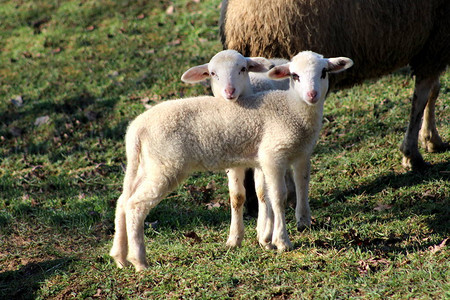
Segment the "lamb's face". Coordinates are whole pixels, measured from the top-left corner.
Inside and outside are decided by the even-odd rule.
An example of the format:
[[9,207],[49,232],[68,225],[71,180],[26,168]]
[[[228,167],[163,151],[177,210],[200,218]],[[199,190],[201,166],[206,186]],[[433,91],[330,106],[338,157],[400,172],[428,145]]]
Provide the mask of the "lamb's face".
[[303,101],[310,105],[314,105],[325,98],[328,88],[329,83],[328,78],[328,71],[327,69],[328,65],[327,60],[322,57],[322,56],[312,52],[301,52],[293,58],[289,66],[289,72],[291,77],[290,84],[292,89],[294,89]]
[[236,101],[239,96],[246,96],[253,93],[248,72],[267,72],[272,66],[272,62],[262,57],[247,58],[243,56],[238,52],[234,50],[224,50],[214,56],[209,63],[191,68],[182,75],[182,81],[190,83],[196,83],[211,77],[211,85],[214,96],[223,98],[230,101]]
[[214,96],[223,98],[227,100],[233,101],[237,100],[239,96],[244,95],[248,92],[248,88],[250,85],[250,81],[248,73],[249,71],[248,60],[238,52],[230,50],[224,50],[213,57],[208,65],[208,70],[211,77],[211,84]]
[[335,73],[340,72],[352,66],[353,62],[351,59],[343,57],[326,59],[316,53],[309,51],[304,51],[296,55],[289,63],[279,66],[274,67],[268,74],[268,77],[272,79],[278,80],[290,77],[290,90],[295,91],[302,101],[310,105],[314,105],[324,100],[329,86],[328,73]]

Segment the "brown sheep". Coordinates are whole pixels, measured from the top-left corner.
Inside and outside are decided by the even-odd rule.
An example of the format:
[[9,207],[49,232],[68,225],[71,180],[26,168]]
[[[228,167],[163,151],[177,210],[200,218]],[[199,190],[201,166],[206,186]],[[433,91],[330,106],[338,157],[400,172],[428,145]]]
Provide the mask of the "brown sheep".
[[419,129],[421,142],[426,150],[430,152],[442,151],[449,148],[448,143],[443,143],[436,130],[435,117],[435,103],[439,93],[439,77],[450,61],[450,0],[368,0],[364,1],[354,0],[276,0],[223,0],[220,24],[221,40],[224,48],[237,50],[246,56],[280,57],[289,58],[302,50],[312,50],[328,56],[344,55],[353,59],[355,64],[351,70],[330,78],[330,85],[334,88],[346,88],[370,78],[377,78],[409,64],[415,76],[415,86],[409,123],[403,142],[400,148],[404,156],[402,164],[415,170],[423,170],[427,166],[418,149]]

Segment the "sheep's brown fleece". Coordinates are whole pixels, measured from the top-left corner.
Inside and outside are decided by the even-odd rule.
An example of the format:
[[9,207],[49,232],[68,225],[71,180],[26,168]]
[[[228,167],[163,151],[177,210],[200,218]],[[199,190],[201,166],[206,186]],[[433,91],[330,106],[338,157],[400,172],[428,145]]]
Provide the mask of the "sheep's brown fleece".
[[415,74],[425,77],[442,72],[450,61],[450,0],[444,0],[271,0],[223,0],[220,24],[221,41],[225,49],[234,49],[247,56],[281,57],[290,58],[300,51],[309,50],[321,53],[326,57],[347,56],[354,60],[354,67],[348,71],[331,78],[336,88],[348,87],[369,78],[379,77],[403,66],[410,64]]

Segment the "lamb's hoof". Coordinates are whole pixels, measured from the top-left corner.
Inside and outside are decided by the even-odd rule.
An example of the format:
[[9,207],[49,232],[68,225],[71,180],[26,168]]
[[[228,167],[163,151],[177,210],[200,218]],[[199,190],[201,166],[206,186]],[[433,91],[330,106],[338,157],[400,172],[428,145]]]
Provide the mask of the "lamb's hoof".
[[124,268],[129,267],[131,264],[126,260],[117,260],[115,259],[116,266],[121,269]]
[[114,254],[112,250],[110,254],[110,255],[114,260],[118,268],[122,268],[129,267],[131,265],[129,261],[123,256],[115,253]]
[[148,268],[149,266],[145,259],[141,261],[137,259],[134,259],[130,257],[128,257],[128,261],[134,266],[137,272],[139,272],[144,270]]
[[138,264],[133,264],[137,272],[140,272],[145,270],[150,266],[146,263],[142,264],[142,263]]
[[271,250],[275,249],[275,246],[270,243],[271,242],[259,241],[260,246],[264,249],[267,250]]
[[232,238],[228,239],[226,243],[226,247],[231,248],[236,248],[241,247],[242,241],[242,239],[238,240],[240,239],[233,239],[235,238],[231,239]]
[[283,252],[289,251],[289,250],[293,249],[293,247],[290,241],[288,240],[289,241],[277,242],[272,243],[275,244],[276,247],[278,252],[282,253]]
[[275,247],[271,242],[271,238],[258,238],[259,245],[264,249],[267,250],[271,250],[275,249]]

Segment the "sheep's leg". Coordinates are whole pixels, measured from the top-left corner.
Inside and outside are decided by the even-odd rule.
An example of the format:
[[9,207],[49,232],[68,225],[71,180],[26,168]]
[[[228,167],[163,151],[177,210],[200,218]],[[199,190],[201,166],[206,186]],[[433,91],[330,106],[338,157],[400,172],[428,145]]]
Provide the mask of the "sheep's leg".
[[266,201],[265,193],[266,193],[265,189],[264,176],[263,172],[259,169],[255,169],[254,173],[255,187],[258,200],[258,208],[257,231],[257,235],[258,241],[260,245],[267,249],[272,249],[273,247],[271,243],[272,239],[273,227],[273,213],[271,208],[270,201]]
[[113,245],[110,251],[110,256],[114,258],[116,264],[120,269],[129,265],[129,263],[126,259],[128,251],[128,245],[126,229],[126,223],[124,205],[127,199],[125,193],[122,193],[117,202],[115,217],[115,232],[114,236]]
[[127,260],[133,264],[138,272],[148,267],[145,257],[144,230],[144,221],[149,211],[160,202],[169,189],[169,185],[161,178],[165,178],[165,176],[162,175],[158,176],[154,176],[160,180],[147,180],[141,184],[133,195],[127,202],[125,205],[126,225],[128,240],[128,253]]
[[311,215],[309,203],[308,198],[309,189],[310,173],[310,162],[309,155],[305,155],[295,162],[293,166],[294,168],[294,180],[296,189],[297,201],[295,212],[297,223],[297,228],[299,231],[311,226]]
[[[273,218],[274,220],[273,225],[272,244],[277,247],[278,251],[282,252],[291,249],[292,245],[289,239],[286,227],[285,214],[285,209],[287,197],[287,190],[285,180],[286,168],[281,168],[275,164],[270,165],[266,165],[262,168],[269,198],[273,213]],[[265,232],[269,231],[266,224]]]
[[402,144],[400,149],[404,155],[403,160],[403,165],[408,168],[410,167],[414,170],[420,171],[426,168],[427,166],[418,149],[418,136],[425,107],[429,98],[431,90],[436,81],[436,77],[428,78],[423,78],[419,76],[416,76],[415,88],[413,98],[409,124]]
[[429,152],[439,152],[444,151],[449,149],[449,144],[443,142],[438,133],[436,128],[435,113],[435,104],[439,94],[440,84],[438,75],[431,83],[430,91],[426,107],[425,107],[422,125],[421,129],[419,133],[419,137],[425,150]]
[[245,189],[243,183],[245,175],[245,168],[234,168],[227,170],[228,182],[230,196],[231,208],[231,220],[230,231],[228,239],[226,245],[229,247],[240,247],[243,239],[244,234],[243,211],[243,207],[245,200]]

